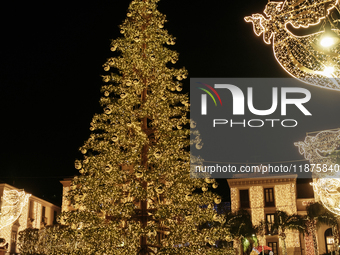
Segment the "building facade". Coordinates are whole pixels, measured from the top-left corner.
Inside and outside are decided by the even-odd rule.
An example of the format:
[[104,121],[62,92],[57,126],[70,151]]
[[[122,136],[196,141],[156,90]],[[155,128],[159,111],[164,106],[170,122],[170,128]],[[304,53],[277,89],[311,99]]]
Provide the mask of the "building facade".
[[[279,240],[278,233],[274,230],[270,229],[270,225],[274,220],[274,213],[278,210],[287,212],[289,214],[295,214],[306,215],[306,206],[310,203],[315,201],[313,194],[305,197],[298,196],[298,189],[305,191],[312,188],[309,184],[302,187],[298,187],[296,174],[274,178],[270,177],[256,178],[250,178],[228,179],[231,195],[231,209],[233,213],[241,209],[245,209],[250,213],[253,225],[257,225],[262,221],[266,221],[268,225],[263,236],[259,236],[259,241],[260,245],[265,245],[272,248],[274,255],[282,255],[282,241]],[[287,253],[291,255],[314,255],[313,240],[311,236],[304,235],[292,230],[286,230],[286,243]],[[334,249],[334,240],[330,226],[322,226],[316,231],[319,254],[330,252]],[[235,243],[235,248],[240,244]]]
[[34,196],[5,183],[0,183],[1,210],[0,227],[0,237],[5,239],[7,244],[7,252],[1,251],[3,254],[15,254],[19,253],[18,246],[18,233],[27,228],[35,228],[39,229],[49,225],[55,224],[57,216],[61,212],[61,208],[49,202]]

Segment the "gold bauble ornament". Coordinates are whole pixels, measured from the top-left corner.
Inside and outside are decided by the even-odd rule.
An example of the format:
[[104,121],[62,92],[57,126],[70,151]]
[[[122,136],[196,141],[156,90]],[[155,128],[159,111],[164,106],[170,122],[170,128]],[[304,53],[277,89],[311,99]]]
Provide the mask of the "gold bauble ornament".
[[203,146],[197,143],[195,146],[197,150],[198,148],[198,150],[202,149]]
[[220,221],[219,216],[216,214],[214,214],[213,217],[213,221]]
[[122,28],[120,31],[121,34],[124,34],[125,32],[124,28],[123,30]]
[[191,120],[190,121],[190,127],[192,128],[196,128],[196,122],[195,122]]
[[137,178],[139,178],[143,177],[143,172],[141,170],[137,170],[135,174]]
[[105,167],[105,171],[108,173],[112,171],[113,168],[111,164],[107,164]]
[[155,189],[158,194],[162,194],[164,191],[164,186],[162,185],[160,185]]
[[158,151],[154,153],[155,158],[158,159],[161,157],[161,153]]
[[75,163],[75,167],[78,171],[79,170],[82,168],[82,165],[80,161],[78,160],[76,160]]
[[131,17],[132,15],[129,11],[127,14],[127,17]]
[[222,200],[220,200],[222,199],[218,197],[214,199],[214,201],[216,204],[220,204]]
[[189,202],[193,200],[193,195],[191,194],[187,194],[185,197],[188,202],[189,200]]
[[106,65],[105,67],[104,65],[104,71],[109,71],[110,70],[110,66]]
[[147,235],[150,237],[153,236],[155,237],[157,235],[157,231],[155,230],[150,230]]
[[206,186],[202,187],[202,191],[205,192],[208,190],[208,187],[204,187]]
[[231,242],[233,240],[231,236],[229,235],[225,237],[225,239],[227,242]]
[[219,186],[217,185],[219,184],[215,183],[211,186],[215,189]]
[[118,136],[114,135],[113,135],[111,139],[113,142],[117,142],[118,140]]
[[111,51],[115,51],[117,48],[117,46],[115,45],[110,48]]
[[107,96],[105,97],[109,96],[110,92],[109,94],[109,91],[105,91],[104,94],[104,96]]
[[187,221],[192,221],[193,219],[193,218],[192,214],[189,214],[185,217]]
[[178,130],[182,129],[182,126],[181,125],[177,125],[177,129],[180,129]]
[[82,147],[81,152],[82,154],[86,154],[87,153],[87,149],[83,148]]
[[176,86],[176,90],[178,91],[182,91],[182,87],[178,86]]
[[107,108],[106,106],[104,110],[105,114],[109,114],[108,115],[112,113],[112,108],[109,106],[107,106]]

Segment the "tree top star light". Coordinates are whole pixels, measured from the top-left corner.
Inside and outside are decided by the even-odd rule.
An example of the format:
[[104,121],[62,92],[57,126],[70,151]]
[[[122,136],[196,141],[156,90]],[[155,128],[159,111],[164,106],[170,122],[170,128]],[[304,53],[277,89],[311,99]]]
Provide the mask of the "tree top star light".
[[[283,2],[269,2],[264,9],[265,16],[257,13],[244,18],[246,22],[252,22],[254,31],[257,36],[263,35],[264,43],[273,45],[273,51],[276,59],[286,72],[295,78],[309,84],[333,90],[340,90],[340,72],[340,42],[339,37],[340,31],[336,26],[339,20],[335,18],[335,10],[339,12],[338,6],[338,0],[288,0]],[[298,36],[289,31],[287,25],[289,24],[295,28],[307,28],[320,23],[324,30],[319,32],[303,36]]]

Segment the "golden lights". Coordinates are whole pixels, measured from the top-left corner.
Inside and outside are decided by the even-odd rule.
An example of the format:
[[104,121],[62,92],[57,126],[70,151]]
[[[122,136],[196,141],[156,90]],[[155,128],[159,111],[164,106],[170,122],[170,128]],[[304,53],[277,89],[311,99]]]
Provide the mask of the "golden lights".
[[1,210],[0,225],[0,229],[1,229],[11,224],[18,219],[18,218],[21,214],[24,207],[27,203],[29,198],[32,195],[28,194],[27,195],[24,191],[10,190],[4,190],[3,193]]
[[340,186],[340,168],[339,164],[336,164],[336,157],[329,156],[331,155],[329,154],[338,148],[340,140],[340,129],[338,130],[328,130],[322,131],[313,136],[307,135],[304,141],[294,143],[299,149],[300,154],[304,155],[305,159],[309,160],[311,165],[310,168],[314,166],[320,166],[320,171],[313,171],[313,183],[312,183],[316,198],[317,201],[319,199],[327,209],[340,216],[340,194],[339,190]]
[[269,2],[266,6],[264,12],[265,16],[257,13],[244,18],[246,22],[252,22],[254,31],[257,36],[263,35],[264,43],[273,45],[274,56],[283,69],[295,78],[305,83],[329,89],[340,90],[340,80],[336,77],[340,77],[340,47],[339,40],[340,30],[334,29],[329,31],[319,32],[304,36],[297,36],[290,32],[286,25],[290,24],[295,28],[306,28],[310,26],[316,25],[326,18],[330,18],[330,12],[338,4],[338,0],[316,0],[312,2],[288,0],[283,2]]

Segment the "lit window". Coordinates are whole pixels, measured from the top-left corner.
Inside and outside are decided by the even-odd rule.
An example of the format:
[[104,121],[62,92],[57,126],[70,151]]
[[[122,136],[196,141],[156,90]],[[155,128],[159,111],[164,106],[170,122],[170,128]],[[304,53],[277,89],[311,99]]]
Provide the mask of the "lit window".
[[265,188],[264,190],[265,206],[267,206],[271,207],[275,206],[274,197],[274,195],[273,188]]
[[268,242],[268,247],[272,248],[272,251],[274,255],[278,255],[277,244],[277,242]]
[[272,228],[272,226],[274,222],[274,214],[267,214],[266,217],[266,221],[267,225],[266,234],[275,235],[277,234],[277,231]]
[[333,251],[335,251],[334,243],[334,239],[333,235],[332,230],[331,228],[328,228],[325,232],[326,245],[327,253],[329,253]]

